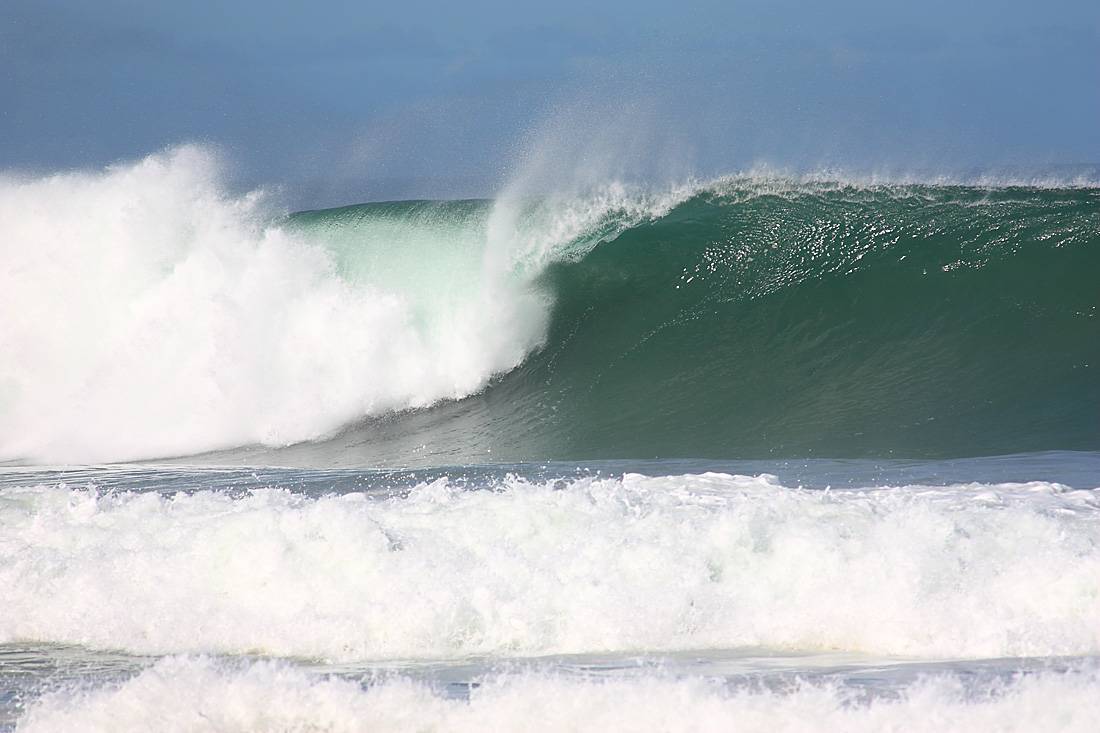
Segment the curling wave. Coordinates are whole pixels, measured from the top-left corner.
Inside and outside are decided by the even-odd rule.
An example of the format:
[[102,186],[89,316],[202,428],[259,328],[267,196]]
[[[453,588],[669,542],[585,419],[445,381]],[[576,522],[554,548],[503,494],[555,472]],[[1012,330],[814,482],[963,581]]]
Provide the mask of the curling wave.
[[[376,203],[282,216],[265,211],[260,196],[228,196],[212,155],[197,148],[184,148],[104,172],[0,182],[1,246],[0,325],[0,460],[87,462],[185,455],[257,445],[279,451],[240,454],[262,462],[360,465],[611,458],[744,458],[790,456],[972,456],[1036,451],[1100,449],[1100,301],[1093,274],[1100,270],[1100,191],[1092,187],[857,185],[761,178],[719,180],[653,194],[612,183],[572,196],[476,201]],[[232,451],[213,460],[238,460]]]

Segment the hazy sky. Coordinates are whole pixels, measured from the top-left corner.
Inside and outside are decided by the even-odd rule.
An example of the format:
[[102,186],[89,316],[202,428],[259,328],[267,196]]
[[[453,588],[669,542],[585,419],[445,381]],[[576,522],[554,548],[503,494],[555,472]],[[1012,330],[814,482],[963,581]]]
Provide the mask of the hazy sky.
[[328,181],[417,181],[428,188],[497,181],[532,147],[582,159],[601,152],[629,175],[716,174],[763,165],[797,169],[837,167],[863,171],[948,170],[987,166],[1100,163],[1100,3],[1095,0],[991,0],[710,2],[422,2],[253,1],[3,0],[0,4],[0,168],[47,170],[99,165],[185,142],[207,142],[222,148],[248,180],[310,184]]

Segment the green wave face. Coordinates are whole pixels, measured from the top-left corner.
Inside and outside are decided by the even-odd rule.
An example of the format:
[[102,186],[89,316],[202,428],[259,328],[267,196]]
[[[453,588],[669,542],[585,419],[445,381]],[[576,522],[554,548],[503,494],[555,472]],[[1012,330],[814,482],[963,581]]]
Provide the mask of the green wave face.
[[951,457],[1049,450],[1100,450],[1100,190],[1074,189],[795,185],[778,182],[730,181],[708,187],[655,218],[636,222],[588,248],[583,256],[560,257],[536,281],[554,302],[544,346],[478,396],[367,422],[312,450],[357,461],[575,460],[608,458]]

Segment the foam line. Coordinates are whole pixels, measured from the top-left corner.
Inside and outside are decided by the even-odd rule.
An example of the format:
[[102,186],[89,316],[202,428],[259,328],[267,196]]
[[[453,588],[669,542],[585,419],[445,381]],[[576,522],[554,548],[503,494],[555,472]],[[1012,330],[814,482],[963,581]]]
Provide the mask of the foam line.
[[948,658],[1100,654],[1100,512],[1095,491],[1071,491],[1045,483],[821,492],[783,487],[773,478],[708,474],[651,478],[577,479],[558,486],[512,478],[487,490],[460,490],[444,479],[419,485],[405,498],[378,500],[356,493],[313,498],[273,488],[236,496],[224,492],[107,494],[55,485],[0,492],[0,641],[56,642],[140,653],[253,653],[338,660],[757,647]]
[[1045,673],[1021,678],[976,695],[966,695],[957,679],[931,676],[896,697],[860,703],[851,691],[827,685],[802,684],[787,692],[762,689],[728,690],[702,679],[669,679],[660,675],[602,682],[541,674],[513,675],[493,679],[473,690],[469,701],[449,699],[426,686],[398,678],[363,687],[346,679],[314,677],[283,663],[259,662],[233,668],[204,658],[167,658],[124,684],[92,690],[60,690],[37,700],[19,722],[19,731],[144,731],[149,729],[239,731],[271,730],[382,731],[428,730],[447,731],[521,730],[536,731],[686,731],[709,730],[769,731],[959,731],[968,733],[1047,730],[1088,733],[1100,726],[1100,684],[1095,673]]

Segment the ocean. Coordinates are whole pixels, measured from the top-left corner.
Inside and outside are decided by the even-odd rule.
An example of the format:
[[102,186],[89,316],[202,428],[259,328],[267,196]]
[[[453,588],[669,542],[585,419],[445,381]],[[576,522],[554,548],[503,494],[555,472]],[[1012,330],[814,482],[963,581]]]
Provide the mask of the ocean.
[[291,213],[261,193],[234,193],[214,153],[190,145],[100,171],[0,176],[0,730],[845,730],[1100,730],[1100,185],[1091,180],[882,180],[752,173],[652,187],[612,180],[536,193],[507,185],[492,199],[375,202]]

